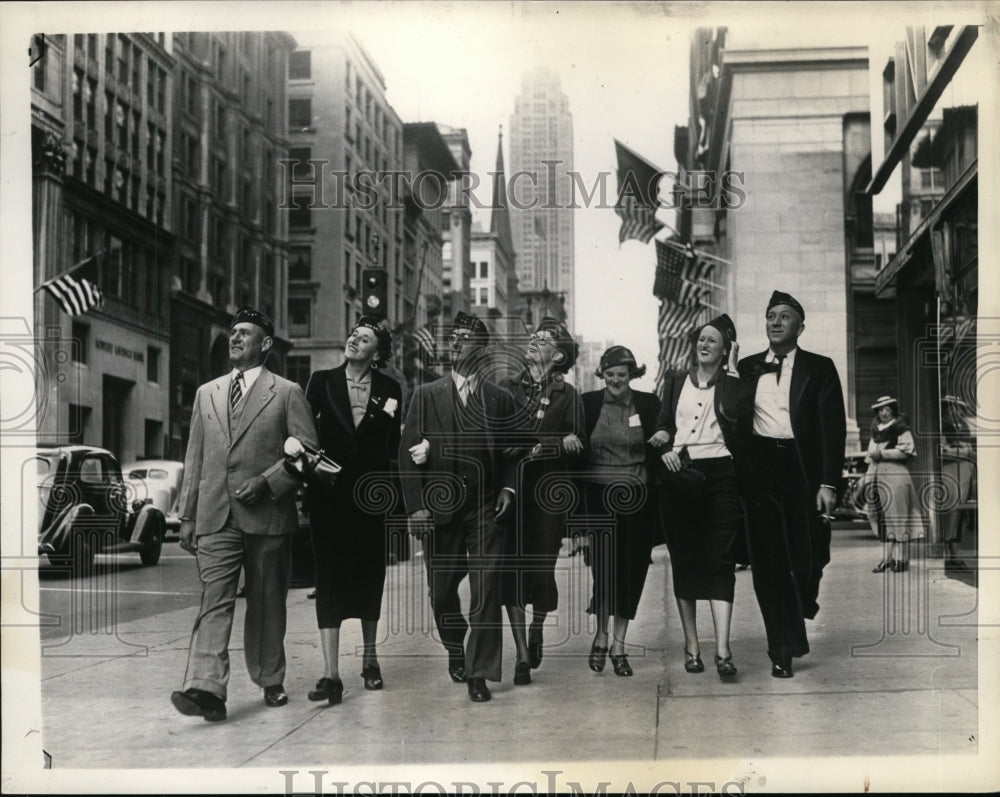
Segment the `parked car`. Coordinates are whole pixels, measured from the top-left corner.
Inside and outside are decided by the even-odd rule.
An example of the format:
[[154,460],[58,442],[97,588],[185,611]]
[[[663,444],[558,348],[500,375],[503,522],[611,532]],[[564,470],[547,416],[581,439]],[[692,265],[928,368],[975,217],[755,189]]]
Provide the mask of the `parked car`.
[[867,522],[868,517],[863,492],[863,477],[867,470],[866,451],[846,453],[844,467],[842,473],[842,489],[838,503],[833,514],[834,519]]
[[149,498],[130,501],[119,463],[110,451],[89,446],[38,447],[35,455],[40,503],[38,553],[45,554],[52,564],[72,567],[75,573],[84,574],[92,569],[95,553],[138,552],[143,565],[155,565],[160,557],[165,525],[164,515]]
[[184,470],[184,462],[163,460],[143,460],[126,464],[122,468],[126,483],[130,487],[133,499],[151,499],[153,503],[165,516],[167,535],[179,535],[180,521],[179,499]]

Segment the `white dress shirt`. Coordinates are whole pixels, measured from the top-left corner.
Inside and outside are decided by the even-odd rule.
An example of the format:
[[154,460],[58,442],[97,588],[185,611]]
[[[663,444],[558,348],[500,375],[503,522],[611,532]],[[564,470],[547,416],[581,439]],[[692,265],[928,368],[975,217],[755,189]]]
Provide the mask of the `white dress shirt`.
[[673,447],[675,451],[686,445],[691,459],[702,459],[731,456],[726,446],[714,407],[715,383],[708,387],[698,387],[688,375],[678,398],[675,421],[677,430]]
[[[478,384],[478,374],[473,374],[468,376],[464,376],[453,370],[451,374],[463,406],[467,403],[468,397],[472,395]],[[465,393],[463,393],[463,387],[465,387]]]
[[[763,437],[783,439],[790,439],[794,437],[791,423],[789,394],[797,348],[793,348],[786,356],[782,364],[779,383],[777,373],[764,373],[758,378],[754,408],[753,433]],[[777,362],[776,354],[769,349],[764,362],[772,363]]]
[[[261,365],[246,370],[242,372],[242,393],[240,403],[242,403],[250,389],[260,374],[263,366]],[[234,369],[231,375],[231,380],[237,378],[240,373],[239,369]]]

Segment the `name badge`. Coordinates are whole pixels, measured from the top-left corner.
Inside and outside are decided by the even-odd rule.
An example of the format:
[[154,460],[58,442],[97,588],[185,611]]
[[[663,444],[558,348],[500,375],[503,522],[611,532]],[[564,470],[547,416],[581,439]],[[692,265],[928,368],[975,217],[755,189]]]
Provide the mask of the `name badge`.
[[640,418],[638,414],[634,414],[628,418],[629,427],[640,427],[641,423]]
[[546,397],[542,397],[540,400],[540,403],[542,406],[546,406],[550,404],[550,400]]
[[536,416],[537,419],[542,420],[544,417],[544,410],[539,410],[537,411]]

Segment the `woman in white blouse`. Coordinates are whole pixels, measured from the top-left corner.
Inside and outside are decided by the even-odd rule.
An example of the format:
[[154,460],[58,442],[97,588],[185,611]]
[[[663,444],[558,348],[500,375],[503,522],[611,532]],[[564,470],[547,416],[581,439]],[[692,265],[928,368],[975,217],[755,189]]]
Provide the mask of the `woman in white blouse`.
[[666,375],[658,431],[650,442],[661,447],[664,469],[660,473],[665,535],[670,557],[674,591],[685,639],[685,670],[690,673],[703,672],[696,618],[696,601],[708,599],[715,629],[717,673],[724,682],[735,681],[737,673],[729,641],[738,551],[745,549],[743,517],[737,474],[752,427],[753,401],[751,388],[739,379],[736,367],[738,352],[734,322],[725,314],[711,320],[692,336],[691,369]]
[[908,542],[925,538],[925,525],[908,465],[916,456],[915,444],[906,417],[899,414],[897,400],[889,396],[882,396],[872,406],[875,416],[872,427],[867,460],[869,466],[866,477],[866,492],[869,516],[873,528],[886,547],[883,558],[872,571],[878,573],[885,571],[904,572],[909,568]]

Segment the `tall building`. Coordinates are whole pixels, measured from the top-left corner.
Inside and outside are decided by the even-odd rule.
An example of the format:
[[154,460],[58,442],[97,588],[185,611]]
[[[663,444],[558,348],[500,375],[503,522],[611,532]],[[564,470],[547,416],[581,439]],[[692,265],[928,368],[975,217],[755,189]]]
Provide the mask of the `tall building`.
[[[442,314],[445,319],[451,319],[459,312],[469,312],[471,307],[471,294],[468,283],[473,276],[470,259],[470,246],[472,223],[472,216],[467,193],[462,179],[450,183],[448,204],[443,208],[442,231],[443,241],[442,264]],[[440,131],[461,171],[469,172],[471,154],[467,132],[464,128],[453,128],[438,124]]]
[[403,125],[385,97],[385,78],[359,40],[349,33],[295,33],[298,48],[290,55],[288,79],[288,128],[290,169],[285,170],[289,211],[289,329],[295,348],[288,367],[289,377],[304,383],[311,371],[340,365],[348,332],[363,311],[361,301],[363,268],[380,266],[388,271],[388,319],[394,325],[412,313],[405,284],[403,201],[393,201],[390,183],[365,179],[375,187],[357,191],[352,182],[362,173],[397,171],[403,162]]
[[519,290],[524,298],[545,290],[563,296],[567,325],[573,330],[575,301],[574,217],[572,208],[573,134],[572,118],[567,97],[561,89],[558,75],[550,69],[538,68],[523,74],[521,90],[510,119],[510,155],[512,174],[529,173],[534,179],[518,179],[512,187],[510,207],[514,248],[518,255],[517,272]]

